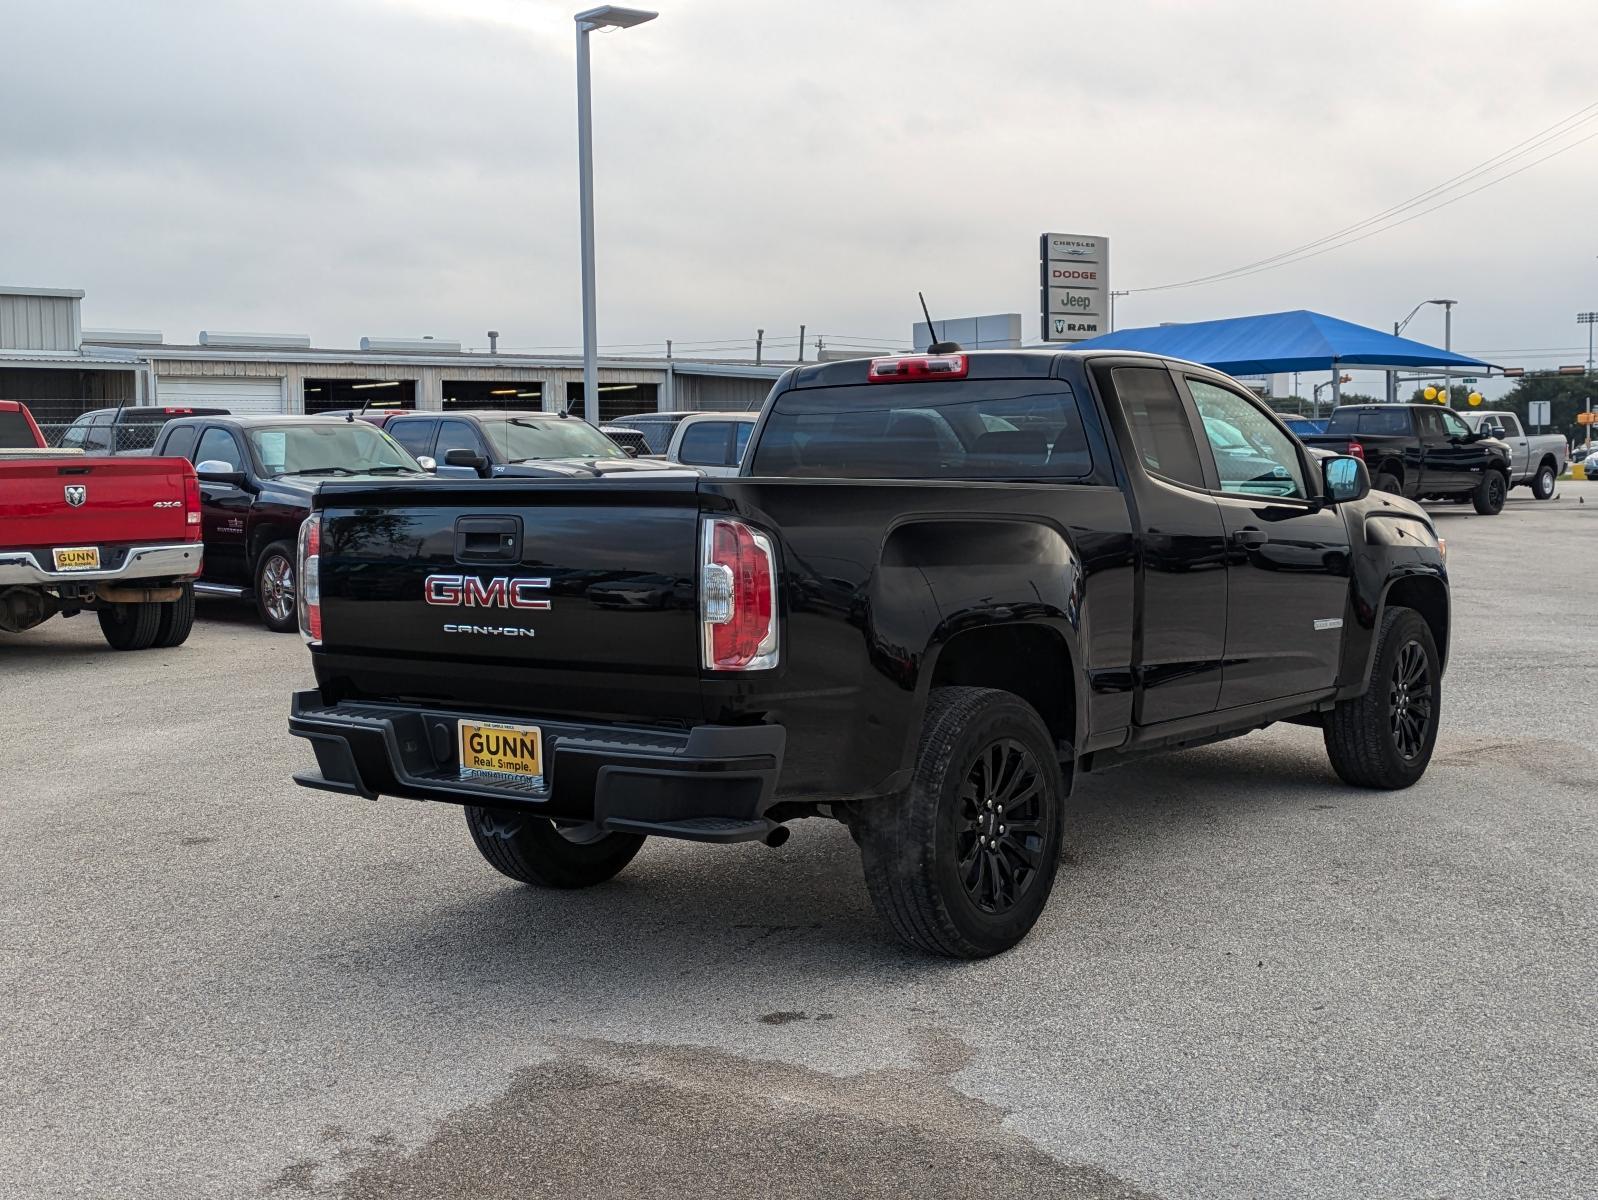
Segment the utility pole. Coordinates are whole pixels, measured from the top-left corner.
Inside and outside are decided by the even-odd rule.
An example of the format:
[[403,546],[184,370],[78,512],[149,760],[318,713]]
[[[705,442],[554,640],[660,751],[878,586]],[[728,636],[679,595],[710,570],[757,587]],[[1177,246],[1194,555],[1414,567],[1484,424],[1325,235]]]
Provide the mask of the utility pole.
[[666,357],[668,361],[672,359],[672,349],[673,343],[672,339],[667,339],[665,344],[666,348]]
[[755,347],[755,365],[762,365],[764,329],[757,329],[757,337]]
[[1129,295],[1130,290],[1112,290],[1109,294],[1109,332],[1115,332],[1115,301],[1117,297]]
[[799,328],[798,357],[798,362],[802,364],[805,360],[805,344],[806,326],[802,323]]

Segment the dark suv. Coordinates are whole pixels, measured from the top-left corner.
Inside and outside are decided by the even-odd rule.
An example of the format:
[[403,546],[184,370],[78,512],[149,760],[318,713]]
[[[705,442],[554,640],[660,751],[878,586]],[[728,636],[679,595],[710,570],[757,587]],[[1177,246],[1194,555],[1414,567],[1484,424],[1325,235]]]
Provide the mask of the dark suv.
[[63,448],[83,449],[87,454],[116,454],[149,452],[166,423],[179,417],[229,415],[227,409],[168,406],[135,406],[97,409],[87,412],[76,418],[62,435],[58,445]]
[[487,478],[504,475],[537,476],[590,476],[631,471],[660,471],[669,464],[635,460],[613,440],[580,418],[562,414],[498,410],[475,411],[411,412],[394,416],[385,424],[385,431],[420,460],[431,460],[440,475]]

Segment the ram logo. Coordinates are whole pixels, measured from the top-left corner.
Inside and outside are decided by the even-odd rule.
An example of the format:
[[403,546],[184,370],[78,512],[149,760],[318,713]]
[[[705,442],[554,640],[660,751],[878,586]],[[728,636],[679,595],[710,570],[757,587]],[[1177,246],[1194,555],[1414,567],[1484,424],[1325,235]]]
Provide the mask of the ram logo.
[[424,580],[424,599],[430,605],[462,607],[502,608],[539,611],[551,609],[550,600],[533,596],[534,592],[547,591],[550,586],[550,578],[494,577],[486,580],[476,576],[433,574]]
[[81,507],[86,501],[86,485],[65,485],[64,489],[65,499],[68,505],[74,507]]

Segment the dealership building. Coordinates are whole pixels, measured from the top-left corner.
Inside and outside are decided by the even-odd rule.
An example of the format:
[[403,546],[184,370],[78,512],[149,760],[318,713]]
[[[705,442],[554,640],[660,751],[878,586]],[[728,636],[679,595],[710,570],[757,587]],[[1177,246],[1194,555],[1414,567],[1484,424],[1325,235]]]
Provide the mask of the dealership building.
[[[236,413],[312,413],[372,407],[436,410],[493,408],[582,411],[582,363],[580,357],[463,350],[459,343],[429,338],[362,337],[358,349],[315,348],[308,336],[201,331],[193,344],[168,343],[159,331],[82,328],[82,290],[0,287],[0,399],[25,401],[42,424],[62,425],[88,410],[120,404],[222,407]],[[784,366],[722,360],[608,357],[599,359],[599,420],[643,412],[693,410],[735,411],[758,408]]]

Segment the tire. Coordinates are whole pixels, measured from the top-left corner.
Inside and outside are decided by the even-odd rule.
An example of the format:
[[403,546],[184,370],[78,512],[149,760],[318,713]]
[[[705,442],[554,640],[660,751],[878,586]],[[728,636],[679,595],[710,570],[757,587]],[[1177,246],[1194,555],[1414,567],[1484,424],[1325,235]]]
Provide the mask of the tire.
[[646,839],[641,835],[618,833],[599,834],[590,840],[577,840],[563,833],[548,819],[512,811],[466,806],[465,813],[472,840],[486,861],[499,872],[520,882],[555,889],[575,889],[593,886],[613,878],[634,858]]
[[1497,515],[1503,508],[1507,494],[1508,487],[1506,478],[1502,472],[1491,469],[1485,472],[1472,497],[1473,504],[1477,513],[1483,515]]
[[[1441,708],[1441,674],[1439,658],[1429,626],[1416,610],[1395,606],[1383,612],[1369,687],[1362,696],[1338,703],[1323,723],[1323,738],[1332,767],[1343,781],[1354,786],[1393,790],[1410,787],[1423,776],[1435,746]],[[1424,709],[1418,720],[1400,723],[1394,707],[1401,702],[1409,715]]]
[[184,584],[179,600],[159,605],[160,612],[158,626],[153,645],[162,648],[176,647],[186,641],[192,629],[195,615],[195,599],[192,584]]
[[118,604],[107,604],[96,610],[102,632],[108,644],[114,649],[127,651],[144,650],[155,644],[160,622],[162,605],[151,603]]
[[[1012,948],[1028,934],[1046,904],[1060,859],[1065,788],[1052,736],[1037,712],[1014,694],[993,689],[948,686],[931,692],[910,787],[898,797],[861,803],[857,814],[866,885],[877,911],[901,941],[932,954],[965,959],[985,958]],[[1005,804],[1022,819],[1003,821]]]
[[1543,463],[1531,482],[1531,489],[1535,498],[1540,501],[1550,500],[1555,492],[1557,476],[1553,464]]
[[280,541],[266,546],[257,562],[254,574],[254,587],[257,609],[263,623],[271,632],[288,633],[298,629],[297,601],[296,550],[288,542]]
[[1387,471],[1383,471],[1378,473],[1372,485],[1373,490],[1385,492],[1396,495],[1402,495],[1402,485],[1398,477]]

